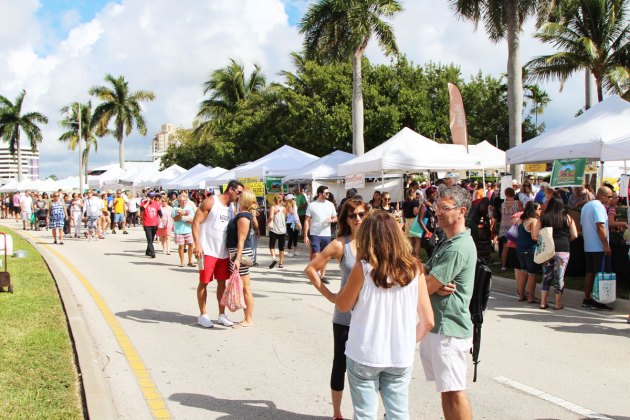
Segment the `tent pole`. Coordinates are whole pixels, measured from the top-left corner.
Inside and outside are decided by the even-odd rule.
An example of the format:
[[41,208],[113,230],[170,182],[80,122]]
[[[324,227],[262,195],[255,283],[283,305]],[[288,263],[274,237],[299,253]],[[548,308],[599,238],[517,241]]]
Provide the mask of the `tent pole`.
[[384,177],[384,172],[382,168],[381,173],[382,189],[381,194],[383,193],[385,188]]
[[486,168],[482,169],[482,179],[484,191],[485,193],[486,182],[485,173],[485,169]]

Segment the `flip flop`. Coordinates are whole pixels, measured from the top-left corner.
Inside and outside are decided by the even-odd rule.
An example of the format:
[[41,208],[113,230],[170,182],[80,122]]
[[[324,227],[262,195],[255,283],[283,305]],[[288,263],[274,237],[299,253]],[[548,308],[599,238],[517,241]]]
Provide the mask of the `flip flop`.
[[179,267],[185,267],[185,266],[182,262],[181,264],[180,262]]
[[279,264],[278,266],[279,268],[283,268],[283,264]]
[[557,306],[552,309],[556,310],[561,310],[565,308],[565,306],[563,305],[559,305],[561,306]]
[[547,304],[543,305],[539,305],[541,306],[539,307],[541,310],[545,310],[549,308],[549,305]]
[[530,304],[540,303],[540,300],[538,298],[534,298],[534,300],[528,300],[527,302]]
[[188,263],[188,265],[187,263],[188,267],[193,267],[196,265],[193,263]]

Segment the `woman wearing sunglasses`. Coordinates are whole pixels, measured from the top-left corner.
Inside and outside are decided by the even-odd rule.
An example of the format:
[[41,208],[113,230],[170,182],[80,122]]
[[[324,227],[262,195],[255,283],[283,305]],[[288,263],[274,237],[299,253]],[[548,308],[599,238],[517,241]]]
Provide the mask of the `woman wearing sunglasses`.
[[[334,304],[336,300],[336,293],[331,292],[326,285],[322,282],[318,272],[324,269],[331,259],[336,259],[340,262],[341,280],[341,290],[345,286],[350,273],[356,262],[356,234],[367,213],[366,204],[361,198],[350,198],[345,201],[338,218],[338,226],[337,237],[320,253],[309,263],[305,270],[305,274],[318,291],[327,299]],[[333,407],[333,419],[343,419],[341,412],[341,404],[344,386],[346,368],[345,345],[348,335],[351,316],[350,312],[340,312],[335,308],[333,319],[334,355],[330,382]]]

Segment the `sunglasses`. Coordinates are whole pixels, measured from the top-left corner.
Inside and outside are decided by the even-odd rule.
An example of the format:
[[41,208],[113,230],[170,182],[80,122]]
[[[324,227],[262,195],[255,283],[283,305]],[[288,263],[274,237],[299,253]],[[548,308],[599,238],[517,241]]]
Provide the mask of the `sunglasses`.
[[356,218],[364,219],[367,213],[364,211],[360,212],[354,213],[351,214],[348,214],[348,219],[353,220],[358,219]]

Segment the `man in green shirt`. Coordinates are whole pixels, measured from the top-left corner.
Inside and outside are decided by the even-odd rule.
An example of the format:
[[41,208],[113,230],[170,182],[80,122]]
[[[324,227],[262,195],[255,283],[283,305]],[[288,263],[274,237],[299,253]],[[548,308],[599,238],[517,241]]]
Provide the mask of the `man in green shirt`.
[[296,204],[299,218],[301,226],[304,226],[306,212],[308,205],[308,201],[305,188],[303,185],[300,185],[300,189],[298,194],[296,194]]
[[469,230],[465,226],[466,216],[471,204],[471,195],[464,189],[457,186],[441,188],[437,205],[437,217],[447,239],[437,248],[425,266],[425,274],[435,319],[435,326],[420,344],[420,354],[427,381],[435,381],[437,391],[441,393],[442,405],[445,419],[472,419],[472,409],[466,393],[467,358],[472,344],[472,323],[469,310],[469,306],[473,290],[477,256],[475,244]]

